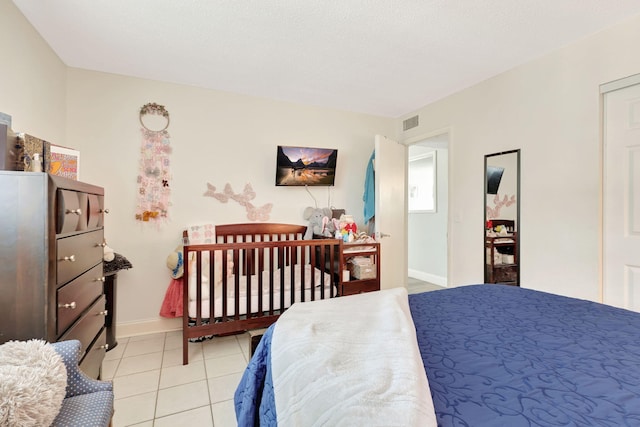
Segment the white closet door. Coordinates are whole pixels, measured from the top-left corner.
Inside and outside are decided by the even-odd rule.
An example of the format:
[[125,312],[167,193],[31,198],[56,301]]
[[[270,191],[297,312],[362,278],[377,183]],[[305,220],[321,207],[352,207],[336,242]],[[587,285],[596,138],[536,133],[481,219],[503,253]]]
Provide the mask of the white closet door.
[[640,312],[640,84],[634,85],[604,93],[604,139],[603,248],[603,301],[608,304]]

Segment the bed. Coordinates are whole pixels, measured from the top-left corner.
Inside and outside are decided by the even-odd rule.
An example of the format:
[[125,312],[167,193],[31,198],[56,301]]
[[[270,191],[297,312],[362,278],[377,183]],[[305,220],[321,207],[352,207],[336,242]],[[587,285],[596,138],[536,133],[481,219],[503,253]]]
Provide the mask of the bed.
[[335,239],[319,240],[303,240],[306,226],[286,224],[264,223],[251,223],[210,226],[191,233],[185,230],[184,265],[182,296],[183,337],[183,364],[188,364],[188,342],[216,335],[225,335],[270,326],[292,303],[327,299],[337,296],[339,276],[333,264],[326,261],[336,257],[340,241]]
[[[406,411],[414,416],[407,420],[388,416],[386,407],[361,405],[356,402],[343,406],[338,391],[336,401],[324,402],[334,392],[351,386],[340,376],[331,374],[353,353],[362,359],[349,368],[366,372],[369,359],[378,359],[381,346],[379,340],[371,339],[371,351],[348,344],[339,350],[313,362],[328,382],[319,388],[319,379],[303,375],[298,382],[290,377],[300,370],[280,366],[283,358],[307,359],[314,351],[297,345],[301,335],[311,334],[311,348],[325,340],[350,343],[361,335],[361,330],[341,326],[328,317],[287,326],[289,313],[295,314],[296,305],[267,330],[236,391],[235,403],[239,426],[250,425],[257,420],[262,425],[315,425],[316,404],[310,393],[315,390],[334,420],[350,420],[346,425],[531,426],[640,426],[640,314],[596,303],[511,286],[483,284],[466,286],[406,296],[405,290],[376,292],[380,300],[391,301],[404,292],[414,333],[414,345],[422,365],[414,370],[414,378],[403,379],[407,392]],[[379,375],[365,374],[359,378],[361,388],[370,390],[369,395],[363,395],[365,401],[381,396],[386,400],[387,388],[381,385]],[[353,307],[367,308],[362,294],[342,298],[353,302]],[[331,312],[334,300],[316,302]],[[398,341],[410,341],[412,336],[398,332]],[[390,348],[399,344],[381,334],[382,338]],[[428,384],[426,396],[420,391],[424,386],[422,379]],[[387,354],[382,354],[388,364],[394,363]],[[415,402],[415,395],[424,398],[425,402]],[[400,355],[403,364],[412,358]],[[433,407],[431,416],[423,412]],[[401,369],[397,376],[407,377]],[[306,405],[297,404],[303,398]],[[324,339],[319,331],[326,331]]]

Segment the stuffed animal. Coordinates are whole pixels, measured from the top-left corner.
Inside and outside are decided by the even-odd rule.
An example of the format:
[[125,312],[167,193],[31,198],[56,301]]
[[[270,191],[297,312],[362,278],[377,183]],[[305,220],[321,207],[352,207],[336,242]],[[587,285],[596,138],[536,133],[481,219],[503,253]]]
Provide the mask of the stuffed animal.
[[304,219],[309,222],[304,238],[308,240],[313,238],[313,234],[328,237],[333,237],[334,230],[333,227],[333,223],[331,220],[332,212],[330,208],[319,208],[307,207],[304,212]]
[[115,258],[115,254],[114,250],[107,245],[106,246],[106,241],[105,244],[103,248],[103,260],[107,262],[112,262]]
[[171,274],[172,278],[177,279],[183,276],[184,269],[183,246],[178,246],[167,258],[166,263],[167,267],[171,270]]

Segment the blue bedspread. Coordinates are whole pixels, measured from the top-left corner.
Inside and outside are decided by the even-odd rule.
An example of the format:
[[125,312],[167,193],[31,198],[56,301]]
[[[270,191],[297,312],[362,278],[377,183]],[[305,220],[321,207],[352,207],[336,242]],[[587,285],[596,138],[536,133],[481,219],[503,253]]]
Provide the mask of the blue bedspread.
[[[514,427],[525,426],[640,426],[640,314],[595,303],[504,285],[475,285],[409,295],[409,302],[417,333],[418,342],[429,382],[439,426],[466,426],[475,427],[498,426]],[[277,424],[270,368],[270,345],[273,325],[263,337],[235,395],[236,410],[239,427],[259,425],[272,427]]]
[[420,348],[430,385],[439,426],[640,426],[640,314],[595,303],[502,285],[477,285],[411,295],[409,299]]
[[277,422],[272,378],[271,373],[270,353],[272,336],[275,325],[271,325],[264,333],[243,375],[234,396],[235,411],[239,427],[262,426],[266,427],[277,426]]

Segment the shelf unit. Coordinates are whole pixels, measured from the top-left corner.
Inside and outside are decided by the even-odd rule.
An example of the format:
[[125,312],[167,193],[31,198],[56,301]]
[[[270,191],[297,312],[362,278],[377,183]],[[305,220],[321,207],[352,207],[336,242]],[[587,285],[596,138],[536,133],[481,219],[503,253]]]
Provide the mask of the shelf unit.
[[[376,291],[380,289],[380,243],[341,243],[339,254],[339,271],[343,273],[339,281],[338,291],[341,296],[351,295],[366,292]],[[374,270],[375,276],[371,278],[358,278],[354,276],[354,272],[350,270],[349,280],[345,280],[346,275],[344,272],[349,270],[349,261],[356,257],[369,257],[372,262],[371,268]]]
[[[518,270],[518,246],[517,231],[507,235],[485,236],[486,263],[485,265],[486,273],[485,275],[487,283],[498,283],[518,286],[518,281],[519,277]],[[501,249],[505,252],[511,252],[507,255],[513,256],[513,262],[505,262],[501,259],[499,263],[496,260],[496,253],[501,254]]]

